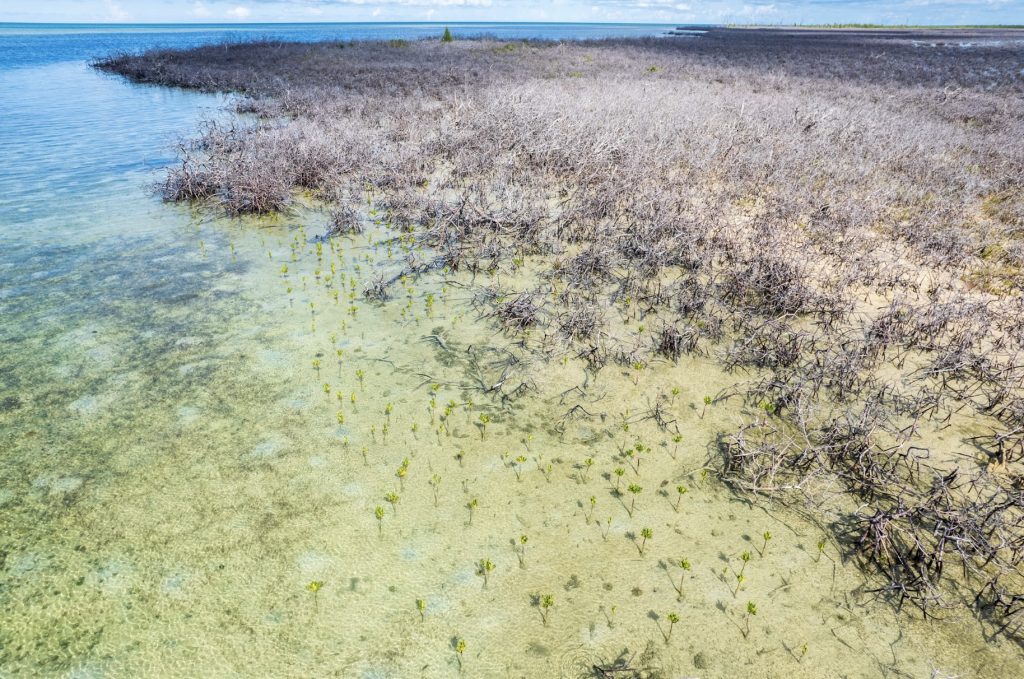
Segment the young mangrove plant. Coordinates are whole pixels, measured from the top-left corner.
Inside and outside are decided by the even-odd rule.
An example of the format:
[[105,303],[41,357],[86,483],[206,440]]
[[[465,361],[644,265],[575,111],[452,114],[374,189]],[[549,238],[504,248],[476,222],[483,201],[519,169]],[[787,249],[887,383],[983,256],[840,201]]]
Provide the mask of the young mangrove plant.
[[614,469],[613,473],[616,478],[616,481],[614,491],[617,495],[620,490],[620,483],[621,479],[625,473],[625,469],[620,467]]
[[485,438],[487,426],[490,423],[491,419],[489,415],[485,413],[479,413],[479,424],[481,432],[481,441]]
[[589,457],[584,460],[582,470],[582,480],[585,484],[588,480],[588,478],[591,467],[594,465],[594,461],[592,457]]
[[634,512],[636,499],[638,495],[642,492],[642,487],[637,484],[631,484],[626,488],[632,495],[628,512],[628,516],[632,517]]
[[682,498],[689,490],[683,485],[679,485],[676,487],[677,493],[677,498],[675,503],[673,507],[676,512],[678,512],[680,508]]
[[513,539],[513,543],[521,569],[526,567],[525,559],[526,547],[528,540],[528,536],[524,534],[518,538],[518,543]]
[[555,602],[553,595],[549,594],[540,595],[539,602],[539,609],[542,619],[543,625],[547,627],[549,613]]
[[382,537],[383,526],[383,522],[385,514],[385,511],[383,507],[379,505],[375,507],[374,514],[377,521],[378,525],[379,536]]
[[458,667],[461,673],[463,667],[463,656],[466,649],[466,644],[465,639],[459,638],[455,641],[454,648],[458,664]]
[[478,502],[477,498],[472,498],[467,502],[466,507],[469,513],[468,525],[472,526],[473,521],[474,511],[478,506]]
[[683,438],[681,434],[675,434],[672,438],[673,445],[672,450],[671,456],[674,461],[677,458],[679,445]]
[[678,584],[673,580],[673,586],[680,598],[682,597],[684,587],[685,583],[686,573],[691,570],[691,564],[686,558],[682,558],[675,564],[683,571],[681,572]]
[[584,508],[585,519],[587,524],[589,525],[596,507],[597,501],[596,496],[590,496],[589,501],[589,512]]
[[484,582],[484,589],[488,585],[490,573],[494,570],[495,566],[491,560],[487,559],[481,559],[477,565],[477,575],[482,577]]
[[426,600],[421,598],[417,598],[415,604],[416,602],[416,607],[419,614],[422,622],[425,620]]
[[522,465],[526,463],[528,459],[523,455],[518,455],[512,462],[512,466],[517,479],[517,481],[521,481]]
[[652,539],[653,535],[652,529],[648,528],[642,528],[641,531],[641,541],[638,547],[639,552],[642,557],[645,550],[647,540]]
[[702,420],[706,413],[707,408],[712,404],[713,398],[709,395],[705,395],[703,399],[703,407],[699,416]]
[[770,531],[765,531],[762,536],[763,540],[762,546],[758,550],[759,556],[763,557],[766,551],[768,543],[772,538],[772,535]]
[[823,538],[818,541],[817,546],[817,552],[814,558],[815,563],[819,562],[821,557],[824,553],[826,545],[826,540]]
[[393,514],[397,515],[397,505],[400,500],[399,494],[392,492],[388,492],[383,498],[391,505],[393,510]]
[[735,574],[736,585],[733,593],[734,597],[737,596],[740,589],[745,579],[745,569],[751,558],[751,554],[748,549],[742,553],[740,558],[742,563],[740,571]]
[[322,587],[324,583],[321,581],[310,581],[306,586],[307,590],[312,593],[314,602],[315,609],[318,613],[318,593]]
[[679,622],[679,618],[678,614],[674,612],[670,612],[665,616],[669,624],[667,632],[662,629],[662,633],[666,644],[670,642],[673,630],[675,624]]
[[745,639],[749,637],[750,630],[749,626],[751,617],[756,616],[757,614],[757,607],[755,603],[751,601],[748,601],[744,618],[744,626],[742,631]]
[[399,479],[400,483],[400,490],[404,493],[404,480],[407,475],[408,471],[409,462],[408,458],[404,458],[402,463],[396,471],[395,475]]

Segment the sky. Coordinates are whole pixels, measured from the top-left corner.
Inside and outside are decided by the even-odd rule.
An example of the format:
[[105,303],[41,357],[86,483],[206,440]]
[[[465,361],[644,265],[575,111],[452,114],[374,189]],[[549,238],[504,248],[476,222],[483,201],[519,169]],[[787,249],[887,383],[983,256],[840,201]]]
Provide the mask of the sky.
[[627,22],[682,23],[850,23],[959,24],[1024,24],[1024,0],[551,0],[0,0],[0,22],[134,23],[163,22],[183,23],[351,21],[514,21]]

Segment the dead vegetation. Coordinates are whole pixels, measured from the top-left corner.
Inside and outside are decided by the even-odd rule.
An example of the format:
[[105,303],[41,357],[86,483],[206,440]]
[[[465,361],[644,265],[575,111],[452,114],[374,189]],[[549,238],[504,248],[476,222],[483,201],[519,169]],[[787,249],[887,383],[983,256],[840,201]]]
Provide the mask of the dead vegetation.
[[[455,271],[515,271],[529,264],[542,270],[528,289],[491,289],[480,300],[508,333],[530,333],[545,350],[570,349],[596,371],[610,362],[630,366],[697,353],[715,356],[738,375],[736,393],[753,415],[720,445],[723,477],[737,489],[782,500],[813,496],[825,478],[856,500],[836,521],[836,530],[847,550],[881,578],[873,593],[931,612],[944,605],[970,603],[998,632],[1024,633],[1024,474],[1024,356],[1024,193],[1024,60],[1020,33],[843,32],[717,30],[698,40],[647,40],[570,44],[467,42],[453,44],[241,44],[113,57],[98,66],[143,82],[246,93],[240,107],[254,120],[207,126],[168,172],[162,191],[169,200],[207,201],[233,214],[285,210],[298,188],[333,202],[332,232],[358,230],[360,206],[369,198],[395,228],[411,233],[437,258],[434,264]],[[926,436],[965,413],[985,419],[992,432],[963,440],[960,460],[935,459]],[[363,294],[385,300],[384,281],[372,281]]]

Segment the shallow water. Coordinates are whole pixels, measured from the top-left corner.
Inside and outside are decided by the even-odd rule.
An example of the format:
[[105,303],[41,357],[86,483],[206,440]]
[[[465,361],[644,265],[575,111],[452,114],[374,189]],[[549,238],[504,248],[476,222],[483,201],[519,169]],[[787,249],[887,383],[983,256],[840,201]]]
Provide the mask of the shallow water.
[[[1024,676],[1019,650],[1003,641],[985,643],[975,619],[954,612],[926,624],[863,593],[874,584],[841,560],[821,528],[794,510],[754,508],[702,473],[716,433],[734,426],[744,414],[735,406],[703,407],[702,398],[737,380],[704,360],[659,364],[629,376],[610,368],[593,378],[573,359],[531,357],[476,314],[471,291],[484,280],[432,274],[393,285],[394,298],[381,306],[362,299],[362,286],[376,271],[398,272],[405,248],[384,226],[316,247],[325,216],[310,206],[278,220],[230,221],[160,203],[147,188],[169,157],[167,142],[219,110],[217,97],[125,85],[72,61],[0,71],[0,145],[14,155],[0,175],[0,523],[0,676],[222,676],[457,677],[490,677],[577,677],[620,656],[670,677],[721,677]],[[659,395],[665,395],[671,427],[664,431],[644,415]],[[481,390],[504,378],[506,392],[525,383],[524,396],[507,403]],[[639,442],[650,449],[631,461],[619,452]]]

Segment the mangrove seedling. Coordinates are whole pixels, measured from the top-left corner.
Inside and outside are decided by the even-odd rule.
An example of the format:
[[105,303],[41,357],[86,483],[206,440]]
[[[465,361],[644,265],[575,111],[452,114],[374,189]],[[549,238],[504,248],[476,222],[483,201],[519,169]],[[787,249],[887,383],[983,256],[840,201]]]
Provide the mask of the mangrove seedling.
[[667,633],[662,632],[665,639],[665,643],[668,644],[672,635],[673,630],[674,626],[679,620],[679,616],[675,612],[667,613],[666,619],[668,620],[669,625]]
[[678,513],[681,503],[682,497],[688,492],[687,488],[683,485],[678,485],[676,489],[677,491],[677,499],[673,509]]
[[740,559],[742,563],[741,569],[738,575],[743,575],[746,567],[752,558],[749,550],[745,550],[741,555]]
[[472,526],[474,511],[478,507],[478,502],[477,498],[473,498],[465,505],[469,512],[469,518],[468,525]]
[[677,434],[672,437],[673,445],[673,449],[672,458],[676,459],[678,452],[678,447],[682,440],[682,434]]
[[601,528],[602,534],[603,539],[607,540],[608,536],[610,532],[610,528],[612,520],[612,517],[608,516],[605,523]]
[[539,606],[543,624],[546,626],[548,622],[549,609],[554,605],[554,597],[550,594],[545,594],[540,597]]
[[451,33],[448,27],[445,27],[444,33],[441,38],[441,42],[446,43],[450,43],[454,41],[453,35]]
[[322,587],[324,583],[321,581],[312,581],[306,585],[306,589],[312,593],[314,601],[315,609],[318,612],[318,593]]
[[441,475],[434,473],[429,482],[433,490],[434,502],[436,508],[438,505],[438,500],[439,488],[441,481]]
[[339,425],[343,425],[345,421],[345,416],[343,412],[339,410],[336,414],[336,418]]
[[624,456],[626,457],[630,467],[634,469],[635,474],[639,474],[639,460],[636,455],[636,451],[631,448],[624,452]]
[[746,613],[744,617],[744,624],[743,635],[745,639],[748,638],[750,630],[749,629],[750,618],[757,615],[757,608],[755,603],[749,600],[746,607]]
[[618,493],[620,486],[620,481],[625,472],[625,468],[616,468],[612,471],[616,478],[615,492]]
[[368,465],[368,449],[365,445],[361,449],[361,453],[364,460],[364,465]]
[[519,537],[518,543],[516,545],[514,540],[515,549],[519,562],[521,568],[525,568],[525,553],[528,540],[528,536],[524,534]]
[[705,395],[703,399],[703,408],[700,414],[700,420],[704,417],[708,406],[712,405],[713,399],[710,395]]
[[680,387],[673,387],[671,390],[671,395],[670,404],[674,404],[676,398],[680,393]]
[[397,504],[399,503],[400,499],[399,495],[393,492],[388,492],[383,498],[392,506],[394,514],[397,514]]
[[817,553],[814,560],[816,563],[819,562],[821,557],[824,553],[825,548],[826,544],[826,540],[823,538],[818,541],[817,546]]
[[490,423],[491,419],[489,415],[485,413],[480,413],[479,418],[481,433],[481,437],[482,441],[485,438],[486,430],[488,423]]
[[635,507],[635,503],[637,495],[642,491],[642,487],[636,484],[631,484],[626,488],[632,495],[631,501],[628,513],[631,518]]
[[589,457],[584,460],[583,467],[583,481],[587,483],[589,472],[594,463],[593,458]]
[[648,528],[643,528],[641,531],[641,542],[638,548],[641,557],[644,553],[647,540],[653,538],[653,533],[652,529]]
[[591,496],[589,499],[589,508],[590,506],[589,514],[585,509],[585,518],[588,525],[593,516],[597,501],[595,496]]
[[323,386],[323,390],[326,395],[329,396],[331,392],[331,387],[329,383],[324,383]]
[[745,576],[742,572],[735,575],[736,583],[735,589],[732,591],[734,598],[738,596],[738,593],[741,588],[743,583],[745,580]]
[[685,557],[676,562],[683,572],[680,576],[679,584],[677,586],[673,580],[673,585],[678,594],[681,598],[685,580],[686,573],[691,570],[691,564]]
[[374,513],[378,523],[379,536],[382,537],[383,523],[385,512],[384,508],[381,506],[376,506]]
[[460,671],[462,670],[463,666],[463,655],[466,648],[466,643],[464,639],[460,638],[456,640],[455,647],[455,651],[457,655],[458,666]]
[[550,484],[551,478],[551,474],[553,470],[553,466],[550,462],[546,466],[541,469],[546,481]]
[[762,536],[763,540],[763,546],[758,550],[759,556],[763,557],[767,547],[768,542],[772,539],[772,535],[770,531],[765,531]]
[[426,604],[425,599],[420,598],[416,600],[416,607],[419,613],[422,623],[425,618],[425,614]]
[[361,369],[357,369],[355,373],[360,385],[361,390],[364,387],[365,372]]
[[518,455],[513,461],[512,465],[517,478],[517,482],[521,480],[521,471],[522,465],[526,463],[527,459],[524,455]]
[[495,568],[494,564],[488,559],[481,559],[477,565],[477,575],[482,576],[484,581],[484,588],[488,587],[489,575]]
[[408,470],[407,459],[396,471],[396,475],[400,482],[400,490],[404,491],[404,478],[406,477]]
[[321,363],[319,359],[313,359],[312,361],[312,365],[317,375],[317,376],[319,380],[320,371],[320,367]]

